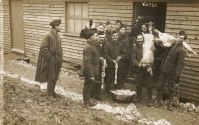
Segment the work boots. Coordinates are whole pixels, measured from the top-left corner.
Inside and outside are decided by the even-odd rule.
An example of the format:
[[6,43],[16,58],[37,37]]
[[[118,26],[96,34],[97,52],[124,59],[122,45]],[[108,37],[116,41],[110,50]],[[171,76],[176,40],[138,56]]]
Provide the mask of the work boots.
[[147,106],[150,107],[154,105],[152,99],[148,99],[147,102]]
[[92,106],[90,107],[97,105],[97,102],[92,100],[90,100],[83,103],[85,104],[83,105],[88,106]]
[[147,91],[148,96],[147,105],[149,107],[153,106],[152,95],[152,88],[148,88]]
[[142,97],[142,88],[140,87],[136,87],[137,93],[135,97],[134,99],[133,97],[133,102],[136,103],[140,102],[142,100],[141,95]]
[[174,108],[172,102],[170,100],[167,106],[167,108],[169,111],[173,111]]

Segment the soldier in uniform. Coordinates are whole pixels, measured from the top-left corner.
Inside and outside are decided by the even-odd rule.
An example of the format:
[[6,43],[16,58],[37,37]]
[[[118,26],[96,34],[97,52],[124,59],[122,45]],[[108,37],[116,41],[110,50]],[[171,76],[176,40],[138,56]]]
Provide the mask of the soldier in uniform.
[[[97,76],[97,80],[101,82],[102,82],[102,66],[106,65],[104,63],[105,58],[104,57],[104,43],[105,45],[104,41],[105,39],[105,35],[102,31],[101,33],[98,33],[97,36],[98,37],[96,46],[98,54],[99,54],[99,75]],[[102,91],[101,86],[100,84],[95,84],[94,86],[94,90],[93,88],[91,96],[96,99],[99,100],[103,100],[102,93],[103,95]]]
[[50,24],[52,27],[52,28],[44,37],[42,42],[41,43],[40,48],[38,61],[36,71],[36,75],[35,80],[39,82],[47,82],[47,93],[49,96],[53,96],[56,97],[57,95],[55,92],[55,86],[58,79],[59,75],[62,65],[62,58],[63,56],[62,51],[61,40],[58,34],[59,31],[60,33],[60,29],[59,25],[61,24],[61,20],[57,19],[50,22]]
[[114,30],[112,33],[112,40],[111,42],[106,44],[105,47],[105,52],[104,50],[106,61],[107,59],[107,65],[108,65],[106,69],[106,75],[105,79],[106,85],[106,92],[109,96],[110,93],[109,93],[112,88],[114,88],[115,70],[115,65],[118,64],[118,76],[117,85],[115,86],[116,88],[120,88],[122,84],[124,76],[123,77],[124,73],[122,72],[123,66],[123,62],[122,64],[121,60],[123,56],[123,46],[121,42],[119,41],[118,40],[118,32]]
[[143,46],[144,38],[141,34],[137,36],[136,43],[136,47],[133,49],[131,57],[132,61],[132,64],[134,68],[133,67],[135,74],[136,72],[136,89],[137,95],[134,101],[135,102],[140,102],[142,98],[142,89],[145,85],[147,88],[148,99],[147,104],[148,106],[152,106],[152,87],[151,83],[152,81],[152,77],[148,71],[147,72],[147,67],[143,67],[140,63],[142,58],[143,58]]
[[95,84],[101,84],[97,79],[97,78],[99,74],[99,54],[96,46],[97,38],[96,30],[94,29],[90,29],[90,30],[83,31],[85,32],[80,36],[82,37],[86,39],[87,39],[87,44],[83,51],[83,74],[85,79],[83,91],[83,97],[84,105],[92,106],[96,105],[96,102],[91,99],[91,93],[94,88],[93,87],[97,85]]
[[168,110],[173,110],[172,103],[172,99],[174,95],[174,90],[173,92],[174,85],[179,83],[180,79],[180,76],[184,67],[184,61],[186,54],[185,48],[183,46],[184,36],[182,35],[180,35],[176,42],[170,50],[165,60],[161,66],[161,70],[158,85],[159,83],[158,94],[158,102],[156,106],[159,107],[160,105],[160,101],[162,97],[162,93],[165,85],[167,82],[168,86],[169,94],[169,99]]
[[[126,79],[129,74],[130,74],[131,66],[131,54],[133,46],[133,42],[131,45],[132,40],[130,43],[129,38],[129,35],[126,31],[126,25],[122,24],[120,28],[118,35],[119,34],[118,42],[119,41],[122,43],[124,51],[124,56],[121,61],[124,63],[124,68],[123,70],[125,71],[123,71],[125,75],[124,79]],[[124,87],[124,85],[121,86]]]

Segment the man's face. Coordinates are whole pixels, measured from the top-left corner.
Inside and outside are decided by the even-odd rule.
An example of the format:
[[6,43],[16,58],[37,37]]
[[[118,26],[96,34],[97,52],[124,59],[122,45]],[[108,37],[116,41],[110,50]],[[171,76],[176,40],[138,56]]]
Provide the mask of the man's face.
[[117,41],[118,37],[118,34],[116,33],[114,34],[112,34],[112,39],[115,41]]
[[116,23],[116,29],[119,29],[121,25],[120,23]]
[[58,32],[62,31],[61,30],[61,27],[59,26],[55,26],[55,30]]
[[96,33],[90,37],[90,40],[93,42],[97,42],[97,34]]
[[104,41],[105,35],[98,35],[98,40],[99,44],[102,44]]
[[101,26],[98,26],[97,30],[100,32],[104,32],[104,26],[100,25]]
[[125,28],[121,28],[120,31],[121,34],[125,34],[126,30]]
[[136,37],[138,38],[136,39],[137,43],[138,46],[142,46],[142,45],[144,41],[143,37],[140,35]]
[[107,25],[106,28],[107,31],[111,31],[112,29],[112,25],[110,24],[111,25]]
[[183,35],[181,35],[177,38],[179,39],[178,42],[179,43],[183,42],[185,38],[185,36]]
[[147,26],[146,25],[142,25],[142,29],[141,27],[142,31],[143,32],[147,32]]

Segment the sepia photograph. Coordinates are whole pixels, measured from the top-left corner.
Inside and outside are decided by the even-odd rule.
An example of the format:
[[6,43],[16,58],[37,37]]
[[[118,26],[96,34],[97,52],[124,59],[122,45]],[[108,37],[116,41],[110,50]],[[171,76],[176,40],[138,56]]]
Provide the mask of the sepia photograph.
[[0,0],[0,125],[199,125],[199,11],[199,0]]

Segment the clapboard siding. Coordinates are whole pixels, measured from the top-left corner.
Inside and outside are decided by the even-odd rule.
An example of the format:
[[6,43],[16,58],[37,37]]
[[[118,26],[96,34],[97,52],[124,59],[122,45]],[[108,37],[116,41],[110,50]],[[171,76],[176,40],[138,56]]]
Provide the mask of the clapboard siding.
[[11,49],[11,38],[10,23],[10,13],[9,4],[9,0],[2,0],[2,6],[3,8],[1,9],[1,13],[3,13],[2,16],[3,14],[3,18],[2,22],[3,20],[2,24],[3,23],[2,27],[3,29],[2,33],[4,45],[4,51],[5,53],[9,53]]
[[36,61],[37,61],[39,49],[40,44],[44,35],[50,30],[49,22],[53,19],[60,18],[62,21],[61,28],[62,26],[62,31],[60,34],[61,39],[62,37],[63,55],[65,61],[66,61],[75,63],[80,64],[82,60],[82,54],[83,48],[85,45],[85,40],[83,40],[77,37],[72,37],[65,35],[65,10],[65,6],[64,2],[32,2],[24,1],[23,6],[23,18],[24,22],[25,40],[25,52],[27,56]]
[[[189,3],[190,4],[184,3],[168,3],[167,6],[166,26],[166,32],[175,35],[181,30],[182,30],[186,31],[188,35],[188,39],[190,39],[190,43],[189,44],[194,48],[197,53],[199,53],[199,27],[199,22],[198,24],[199,16],[199,3],[193,3],[195,4]],[[187,98],[197,101],[199,101],[199,56],[193,56],[189,57],[186,57],[185,62],[186,65],[181,78],[181,90],[180,88],[181,95]]]
[[[72,37],[65,35],[64,30],[65,32],[65,6],[64,2],[32,2],[24,1],[23,6],[23,18],[24,22],[25,40],[25,52],[27,56],[31,58],[36,60],[38,55],[40,42],[41,42],[43,37],[48,30],[50,29],[49,25],[49,21],[53,19],[54,18],[60,18],[62,19],[62,23],[63,31],[64,32],[60,33],[62,39],[62,43],[64,55],[64,60],[67,61],[79,64],[81,64],[82,60],[83,49],[85,45],[86,41],[77,37]],[[89,2],[88,5],[89,10],[88,15],[89,13],[89,18],[92,18],[97,23],[101,22],[104,23],[108,20],[115,21],[118,19],[122,20],[125,24],[131,25],[132,21],[132,2],[126,2],[128,3],[120,2],[104,2],[103,4],[100,2]]]
[[[3,4],[1,0],[0,5],[0,51],[1,55],[3,50],[4,52],[3,48],[4,50],[3,45],[4,47],[3,43],[4,45],[3,40],[3,33],[2,35],[3,29]],[[3,59],[2,58],[2,54],[0,57],[0,63],[2,63]],[[1,71],[3,67],[1,65],[0,69]]]
[[107,20],[109,20],[113,23],[115,23],[116,20],[120,20],[125,23],[129,26],[132,24],[133,8],[133,2],[131,1],[127,2],[89,2],[89,17],[93,19],[96,23],[101,23],[99,22],[106,23]]

